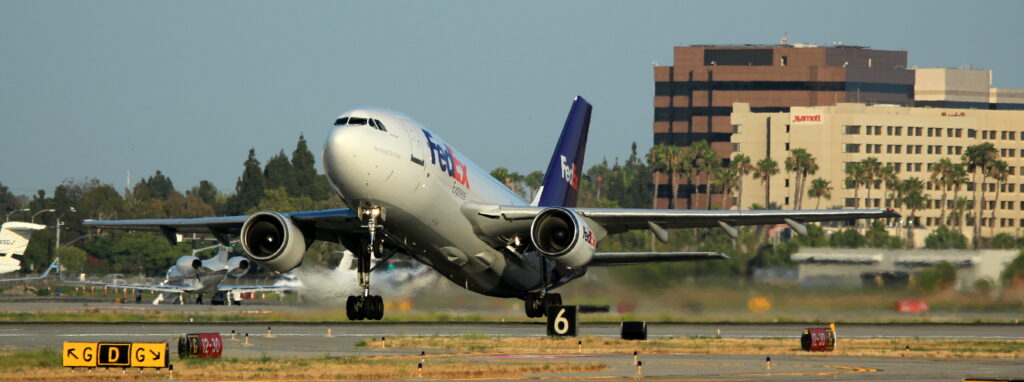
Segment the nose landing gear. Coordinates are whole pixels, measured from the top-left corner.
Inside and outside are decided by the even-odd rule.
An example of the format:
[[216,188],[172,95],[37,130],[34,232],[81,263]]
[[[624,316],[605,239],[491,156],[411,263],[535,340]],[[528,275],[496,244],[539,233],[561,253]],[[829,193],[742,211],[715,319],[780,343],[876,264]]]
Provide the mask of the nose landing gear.
[[355,252],[357,259],[357,266],[358,280],[363,293],[357,296],[349,296],[346,302],[346,313],[349,320],[381,320],[384,313],[384,304],[382,296],[371,295],[369,289],[372,257],[380,257],[381,248],[377,237],[379,226],[379,220],[381,216],[381,207],[371,207],[359,208],[359,215],[366,222],[365,226],[368,230],[368,243],[362,243]]

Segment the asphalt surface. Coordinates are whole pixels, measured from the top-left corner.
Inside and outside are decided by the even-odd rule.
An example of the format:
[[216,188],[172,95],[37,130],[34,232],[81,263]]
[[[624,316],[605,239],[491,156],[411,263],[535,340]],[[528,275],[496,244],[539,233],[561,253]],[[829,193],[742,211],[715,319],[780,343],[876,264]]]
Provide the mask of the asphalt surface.
[[[469,323],[363,323],[330,324],[270,324],[270,337],[267,324],[87,324],[65,323],[43,324],[0,324],[0,350],[47,348],[59,349],[63,341],[167,341],[172,343],[181,333],[218,332],[225,336],[225,356],[241,358],[269,356],[274,357],[300,357],[394,355],[417,355],[421,349],[392,349],[375,346],[357,347],[356,342],[379,341],[380,337],[422,335],[457,336],[467,334],[482,334],[492,336],[540,337],[545,335],[545,326],[538,324]],[[641,354],[643,378],[674,381],[713,380],[796,380],[807,381],[842,380],[961,381],[967,378],[993,378],[1024,377],[1024,360],[848,357],[827,354],[801,355],[699,355],[689,354],[645,355]],[[1024,340],[1024,327],[1016,325],[846,325],[836,328],[842,338],[946,338],[1008,340]],[[427,368],[433,362],[440,366],[446,358],[470,359],[481,362],[504,362],[528,360],[534,362],[597,362],[607,364],[610,369],[600,372],[569,375],[539,375],[537,379],[630,380],[637,378],[637,369],[631,354],[613,355],[540,355],[450,354],[428,349]],[[719,333],[724,337],[798,337],[805,325],[775,324],[740,325],[652,324],[649,328],[649,337],[713,336]],[[580,336],[618,337],[618,324],[584,324],[580,326]],[[770,369],[765,362],[766,356],[773,356]],[[249,344],[245,346],[245,333],[249,335]]]

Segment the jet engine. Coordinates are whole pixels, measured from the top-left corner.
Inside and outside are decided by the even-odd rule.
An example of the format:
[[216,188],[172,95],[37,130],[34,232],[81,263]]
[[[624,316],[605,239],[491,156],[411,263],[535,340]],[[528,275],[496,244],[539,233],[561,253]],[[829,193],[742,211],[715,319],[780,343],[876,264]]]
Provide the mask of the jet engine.
[[312,237],[308,238],[290,219],[276,212],[264,211],[251,215],[243,225],[240,235],[241,245],[249,257],[264,267],[277,272],[287,272],[299,266],[311,241]]
[[540,253],[561,265],[571,267],[581,267],[587,265],[591,260],[595,251],[596,241],[593,231],[585,221],[572,210],[560,208],[549,208],[538,214],[532,223],[530,231],[532,244]]
[[177,269],[182,275],[187,277],[195,275],[199,271],[202,266],[202,261],[194,256],[182,256],[177,260],[175,265]]
[[240,256],[236,256],[229,259],[228,264],[228,274],[233,277],[241,277],[247,273],[250,268],[250,264],[248,260]]

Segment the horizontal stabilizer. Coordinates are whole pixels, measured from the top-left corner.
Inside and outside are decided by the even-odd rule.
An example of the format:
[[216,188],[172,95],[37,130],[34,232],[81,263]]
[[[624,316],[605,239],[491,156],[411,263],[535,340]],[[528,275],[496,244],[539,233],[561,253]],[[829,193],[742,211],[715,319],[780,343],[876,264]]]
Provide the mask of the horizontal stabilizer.
[[729,259],[727,255],[717,252],[600,252],[595,254],[589,265],[594,266],[625,265],[646,263],[706,260]]

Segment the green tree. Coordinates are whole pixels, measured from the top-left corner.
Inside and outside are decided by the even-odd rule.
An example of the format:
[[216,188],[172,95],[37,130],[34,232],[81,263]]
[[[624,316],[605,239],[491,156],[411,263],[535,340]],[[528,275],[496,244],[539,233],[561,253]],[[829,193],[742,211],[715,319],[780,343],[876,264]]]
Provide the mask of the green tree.
[[206,180],[202,180],[199,184],[187,192],[187,195],[199,197],[203,202],[213,207],[216,214],[220,214],[223,213],[223,207],[218,189],[210,182]]
[[996,212],[999,208],[999,202],[1001,191],[1006,185],[1010,174],[1009,165],[1006,161],[997,159],[989,163],[989,169],[987,172],[992,179],[996,181],[995,188],[996,193],[990,217],[990,236],[994,236],[994,232],[996,219]]
[[1011,235],[1007,233],[1003,232],[993,236],[991,244],[991,248],[1004,249],[1013,249],[1017,247],[1016,239]]
[[940,204],[940,217],[939,219],[941,226],[946,224],[945,216],[948,190],[951,183],[952,174],[954,170],[954,164],[950,158],[942,158],[932,166],[930,173],[930,180],[933,185],[941,189],[942,193]]
[[827,200],[831,199],[833,188],[828,180],[821,178],[817,178],[812,181],[811,187],[808,192],[808,196],[818,199],[814,208],[819,210],[821,198],[825,198]]
[[[706,204],[705,209],[711,209],[711,200],[710,191],[713,174],[721,165],[721,161],[712,146],[705,140],[701,140],[691,145],[688,149],[689,154],[683,158],[692,158],[698,176],[703,174],[705,178],[705,192]],[[691,196],[691,205],[693,204]],[[685,164],[683,169],[685,170]]]
[[857,230],[852,228],[850,229],[846,229],[832,234],[829,238],[830,247],[847,248],[859,248],[864,247],[868,244],[865,236],[861,235]]
[[20,203],[16,196],[10,191],[8,187],[0,183],[0,213],[4,214],[5,218],[7,214],[13,211],[20,209]]
[[845,180],[848,185],[852,185],[855,191],[854,198],[854,208],[859,208],[860,206],[859,191],[860,187],[864,182],[866,176],[866,172],[862,164],[858,162],[847,165],[845,172],[846,176]]
[[765,191],[765,195],[764,208],[769,208],[770,204],[771,206],[769,193],[771,177],[779,173],[778,163],[774,160],[766,157],[757,162],[753,170],[753,175],[755,179],[760,179],[762,187]]
[[[962,186],[968,183],[967,169],[961,163],[954,163],[952,167],[950,168],[946,182],[948,184],[953,188],[953,207],[955,210],[962,199],[964,202],[961,212],[967,207],[966,198],[960,197],[959,192]],[[960,227],[961,234],[963,231],[963,227],[962,215],[958,215],[957,219],[957,223]]]
[[721,208],[724,209],[731,209],[730,202],[732,191],[737,185],[741,179],[739,173],[738,169],[732,166],[718,168],[713,170],[713,184],[722,188],[723,198]]
[[864,183],[867,188],[867,200],[864,207],[872,207],[871,202],[872,200],[871,195],[872,189],[876,188],[880,182],[882,175],[882,166],[876,157],[868,157],[860,161],[860,164],[863,170]]
[[[980,222],[981,212],[984,207],[985,199],[985,190],[984,183],[988,175],[987,171],[991,168],[990,164],[998,158],[997,151],[992,143],[986,142],[976,145],[968,146],[961,158],[972,174],[972,182],[974,186],[975,201],[974,206],[974,224],[973,228],[974,240],[974,248],[978,248],[981,238]],[[978,195],[979,188],[981,192],[980,199]],[[979,174],[982,180],[979,182]]]
[[945,226],[940,226],[925,238],[925,248],[930,249],[967,249],[967,241],[965,236],[959,232],[951,230]]
[[898,249],[903,247],[903,241],[897,237],[889,235],[884,222],[881,220],[877,220],[872,223],[864,235],[866,240],[866,246],[874,248],[881,248]]
[[899,187],[902,196],[901,201],[906,207],[912,209],[908,221],[908,241],[912,246],[914,242],[913,237],[914,228],[920,226],[917,222],[916,212],[920,209],[926,208],[928,203],[928,197],[924,192],[924,183],[915,176],[900,183]]
[[1001,277],[1004,281],[1004,285],[1010,284],[1016,280],[1024,280],[1024,250],[1022,250],[1020,254],[1011,261],[1004,270],[1001,275]]
[[315,167],[316,163],[315,159],[312,153],[308,148],[307,142],[301,133],[296,148],[292,154],[292,169],[294,173],[294,189],[288,191],[290,196],[307,196],[314,200],[327,200],[330,196],[330,191],[325,178],[319,175]]
[[798,148],[791,151],[789,156],[785,161],[785,167],[787,171],[795,174],[793,201],[794,203],[794,209],[802,209],[802,196],[807,176],[815,174],[819,167],[814,157],[806,149]]
[[233,215],[240,214],[259,204],[264,195],[265,185],[263,174],[259,160],[256,158],[254,149],[251,148],[247,160],[243,163],[244,168],[242,176],[238,180],[236,184],[236,194],[228,201],[228,213]]
[[[283,188],[297,192],[291,196],[299,196],[303,194],[298,191],[296,183],[296,174],[288,157],[282,149],[279,153],[270,158],[267,162],[264,168],[265,190]],[[308,196],[308,192],[304,195]]]
[[74,275],[83,272],[88,256],[84,250],[76,247],[61,247],[57,252],[60,259],[60,264],[69,274]]
[[737,209],[742,211],[743,207],[742,201],[743,189],[743,181],[745,177],[755,170],[749,157],[741,153],[735,153],[730,163],[730,167],[736,171],[738,179],[737,190]]
[[531,201],[536,197],[536,193],[543,182],[544,174],[542,171],[537,170],[528,174],[525,178],[525,182],[530,189],[530,199]]
[[949,262],[943,261],[937,265],[927,268],[917,275],[916,284],[920,289],[931,292],[943,290],[951,288],[955,284],[956,278],[956,270]]

